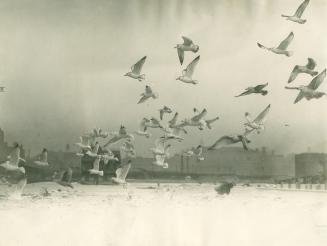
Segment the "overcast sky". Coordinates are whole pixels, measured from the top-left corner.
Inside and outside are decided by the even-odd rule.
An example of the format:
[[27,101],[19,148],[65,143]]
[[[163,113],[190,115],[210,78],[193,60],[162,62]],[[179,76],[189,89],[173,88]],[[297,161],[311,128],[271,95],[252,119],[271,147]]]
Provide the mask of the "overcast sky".
[[[9,143],[16,140],[35,151],[44,146],[50,149],[64,149],[65,144],[77,142],[81,134],[97,126],[109,131],[116,131],[122,123],[131,131],[136,130],[139,122],[143,117],[159,116],[157,110],[165,104],[180,113],[180,119],[193,115],[192,108],[208,108],[208,118],[220,116],[220,120],[214,124],[214,129],[205,131],[191,130],[183,144],[174,144],[176,150],[201,143],[209,145],[222,135],[242,132],[245,111],[256,115],[271,103],[271,110],[264,133],[251,136],[253,148],[267,147],[281,153],[306,151],[309,146],[312,151],[327,151],[326,115],[327,103],[326,97],[310,101],[303,100],[297,104],[293,104],[298,92],[283,89],[295,64],[305,65],[307,57],[315,58],[319,73],[327,66],[327,42],[326,27],[327,0],[311,0],[303,16],[308,22],[302,25],[282,19],[281,14],[293,14],[302,0],[207,0],[203,1],[195,0],[133,0],[129,1],[43,0],[1,0],[0,5],[0,85],[6,86],[7,92],[0,94],[0,127],[6,131],[6,138]],[[196,86],[184,84],[176,80],[182,70],[197,54],[186,52],[184,66],[180,66],[174,45],[182,42],[181,35],[187,36],[200,46],[199,54],[201,58],[193,77],[200,82]],[[267,52],[257,47],[257,41],[270,46],[277,46],[291,31],[296,35],[289,47],[295,54],[290,58]],[[135,62],[146,54],[148,58],[143,68],[147,81],[142,83],[123,76]],[[269,82],[267,96],[254,95],[238,98],[234,98],[247,86]],[[136,105],[146,84],[150,84],[159,95],[159,99]],[[136,136],[136,148],[140,154],[150,154],[147,150],[155,139],[145,140]],[[298,77],[294,85],[308,84],[312,78],[305,74]],[[319,89],[327,92],[326,80]]]

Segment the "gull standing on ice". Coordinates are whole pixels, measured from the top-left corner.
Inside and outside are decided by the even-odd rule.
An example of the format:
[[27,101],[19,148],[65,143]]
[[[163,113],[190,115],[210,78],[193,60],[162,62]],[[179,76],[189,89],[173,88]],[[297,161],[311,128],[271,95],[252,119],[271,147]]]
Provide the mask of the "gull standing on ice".
[[177,48],[177,51],[180,63],[182,66],[184,59],[184,52],[187,51],[193,51],[191,52],[195,53],[199,50],[199,46],[194,44],[192,40],[184,36],[182,36],[183,40],[184,40],[183,44],[177,44],[177,46],[173,48]]
[[158,94],[153,92],[150,86],[146,85],[145,90],[145,92],[141,94],[142,97],[141,98],[138,102],[137,104],[143,103],[144,102],[150,98],[152,97],[154,99],[158,98]]
[[293,55],[293,53],[292,51],[288,51],[286,50],[289,45],[293,39],[294,38],[294,34],[292,31],[287,37],[287,38],[282,41],[277,48],[273,47],[269,48],[259,43],[256,44],[260,47],[260,48],[265,49],[272,52],[276,54],[281,54],[285,55],[289,57]]
[[304,24],[306,21],[305,19],[301,19],[301,17],[303,13],[310,1],[311,0],[305,0],[305,1],[301,3],[301,4],[298,8],[293,16],[286,15],[282,14],[281,16],[284,17],[286,17],[286,19],[291,21],[296,22],[300,24]]
[[197,80],[192,79],[192,78],[194,71],[195,68],[199,61],[200,57],[201,56],[197,56],[182,72],[182,76],[180,76],[175,80],[180,80],[181,82],[194,84],[194,85],[198,83]]
[[268,83],[264,84],[260,84],[253,87],[249,87],[245,89],[246,91],[234,97],[238,97],[252,94],[260,94],[264,96],[268,94],[268,91],[266,90],[262,90],[269,84]]
[[100,170],[100,166],[101,156],[97,156],[94,161],[93,164],[93,168],[91,169],[89,169],[90,174],[94,174],[96,175],[103,176],[104,173],[102,169],[100,172],[99,168]]
[[321,84],[324,80],[326,76],[326,69],[325,69],[311,81],[309,85],[305,86],[293,87],[289,87],[285,86],[286,89],[295,89],[300,91],[294,103],[295,104],[301,100],[301,99],[305,98],[308,100],[315,98],[317,99],[327,94],[324,92],[316,91],[317,89]]
[[295,80],[298,74],[301,73],[306,73],[312,76],[315,76],[319,73],[316,71],[314,71],[315,66],[316,68],[316,63],[312,58],[308,58],[308,61],[306,65],[304,66],[297,65],[294,67],[288,80],[288,83],[290,83],[294,80]]
[[249,128],[253,130],[256,130],[259,135],[260,131],[265,129],[264,124],[267,118],[267,116],[270,110],[270,104],[256,117],[253,121],[250,117],[250,113],[246,112],[245,115],[245,117],[247,121],[244,125]]
[[141,71],[147,57],[145,56],[141,59],[131,67],[131,72],[126,73],[125,76],[127,76],[136,79],[141,82],[143,80],[145,80],[145,74],[141,74]]

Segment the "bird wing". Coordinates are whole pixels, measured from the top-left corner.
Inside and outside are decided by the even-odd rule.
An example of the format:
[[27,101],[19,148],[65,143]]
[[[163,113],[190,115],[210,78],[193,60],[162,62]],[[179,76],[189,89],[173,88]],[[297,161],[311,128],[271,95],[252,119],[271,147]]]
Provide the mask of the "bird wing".
[[161,110],[159,110],[160,114],[160,120],[164,119],[163,118],[164,112],[161,108]]
[[155,155],[156,162],[162,164],[163,164],[165,160],[165,156],[163,155]]
[[179,112],[176,112],[172,119],[168,122],[170,125],[175,125],[177,121],[178,113]]
[[177,51],[180,63],[182,66],[184,59],[184,51],[182,49],[178,48],[177,47]]
[[255,118],[254,123],[258,124],[263,123],[265,122],[267,115],[269,112],[270,108],[270,104]]
[[222,137],[216,141],[213,145],[208,148],[208,150],[218,149],[219,148],[225,145],[233,144],[234,143],[234,139],[230,136],[224,136]]
[[186,75],[186,76],[191,78],[194,72],[194,70],[199,61],[200,57],[201,56],[197,56],[187,67],[188,68],[184,69],[184,75]]
[[138,104],[145,102],[148,98],[149,100],[150,96],[144,95],[140,98],[140,99],[137,104]]
[[253,93],[253,91],[251,90],[246,90],[246,91],[234,97],[238,97],[248,95]]
[[195,155],[200,156],[202,153],[202,146],[200,145],[196,147],[193,151]]
[[295,81],[295,79],[297,76],[299,72],[298,65],[296,65],[293,69],[290,76],[288,80],[288,83],[291,83],[294,79]]
[[242,137],[241,140],[243,147],[245,150],[248,150],[247,143],[247,141],[245,137]]
[[136,63],[131,67],[132,72],[136,74],[140,74],[142,68],[144,63],[145,63],[145,61],[147,57],[145,56],[142,58]]
[[147,129],[146,123],[150,121],[149,120],[145,118],[144,117],[140,123],[140,127],[139,127],[141,131],[146,131]]
[[205,109],[203,109],[202,112],[196,115],[191,118],[192,121],[199,121],[204,117],[206,116],[207,112],[207,110]]
[[310,0],[305,0],[305,1],[301,3],[301,4],[296,11],[294,15],[298,17],[298,18],[302,18],[301,17],[304,11],[309,3]]
[[316,66],[316,61],[315,63],[314,59],[310,58],[308,58],[308,62],[306,66],[308,69],[313,70]]
[[265,46],[257,42],[258,47],[264,49],[268,50],[269,49]]
[[193,42],[190,38],[183,36],[182,37],[184,41],[184,43],[182,43],[186,46],[189,46],[193,44]]
[[321,73],[314,78],[313,79],[308,86],[310,89],[315,90],[317,89],[324,80],[326,76],[326,69],[324,69]]
[[152,116],[151,121],[154,125],[160,125],[160,121],[154,117],[153,118]]
[[287,37],[287,38],[282,41],[277,48],[277,49],[282,50],[286,50],[290,43],[293,39],[294,38],[294,34],[292,31]]
[[295,104],[301,100],[305,95],[305,93],[304,93],[301,91],[300,91],[297,97],[294,102],[294,104]]
[[255,92],[256,91],[260,91],[265,88],[268,84],[269,83],[264,83],[266,84],[261,84],[254,87]]

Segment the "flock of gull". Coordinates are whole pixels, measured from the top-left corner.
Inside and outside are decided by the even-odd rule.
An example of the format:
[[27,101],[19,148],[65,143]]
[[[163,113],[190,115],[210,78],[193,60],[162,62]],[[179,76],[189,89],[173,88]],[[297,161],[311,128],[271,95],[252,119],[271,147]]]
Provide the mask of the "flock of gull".
[[[82,157],[86,155],[90,157],[94,158],[93,167],[88,173],[103,176],[103,172],[100,168],[100,160],[106,165],[111,160],[119,161],[117,156],[114,155],[111,147],[116,144],[120,144],[119,149],[126,156],[128,161],[116,170],[116,177],[112,179],[116,183],[125,183],[125,179],[131,166],[131,158],[137,157],[134,145],[136,135],[141,138],[149,139],[153,136],[149,129],[157,129],[163,135],[154,141],[154,145],[150,150],[153,155],[153,164],[165,168],[169,167],[167,160],[171,157],[170,150],[173,147],[172,142],[179,142],[183,141],[188,132],[189,127],[197,128],[201,131],[205,129],[212,129],[213,125],[219,118],[218,116],[207,118],[208,113],[206,108],[200,110],[193,108],[193,115],[180,121],[178,119],[179,113],[175,112],[170,120],[163,122],[174,110],[165,105],[159,110],[159,118],[155,117],[141,119],[138,129],[131,132],[127,131],[126,127],[121,125],[118,132],[104,132],[100,129],[96,128],[80,137],[80,142],[75,144],[81,149],[77,154]],[[241,143],[246,151],[250,142],[248,136],[255,133],[260,134],[265,128],[265,124],[271,105],[269,104],[253,119],[248,111],[245,114],[244,132],[236,135],[227,135],[223,136],[210,146],[208,147],[208,151],[232,144]],[[316,63],[313,58],[308,58],[307,65],[296,65],[291,73],[287,83],[292,83],[300,73],[305,73],[315,78],[308,85],[295,87],[285,86],[286,89],[293,89],[300,91],[294,102],[295,104],[305,97],[308,100],[322,97],[325,93],[317,90],[320,85],[326,76],[326,68],[321,73],[315,72]],[[200,60],[200,55],[197,55],[182,71],[182,75],[175,79],[186,84],[192,84],[192,86],[199,86],[197,80],[193,78],[196,67]],[[186,53],[199,53],[199,45],[196,45],[190,38],[183,36],[183,43],[176,45],[179,62],[183,65]],[[272,52],[279,55],[292,56],[293,52],[287,49],[294,37],[294,33],[290,32],[288,36],[276,47],[268,47],[257,42],[259,48]],[[131,70],[124,75],[142,83],[146,81],[146,76],[141,72],[148,56],[144,56],[131,67]],[[17,145],[14,150],[6,162],[0,165],[7,170],[18,170],[23,173],[26,171],[18,165],[21,160]],[[303,25],[307,20],[300,19],[310,0],[305,0],[298,8],[294,15],[281,15],[287,19]],[[268,91],[264,88],[268,87],[268,83],[247,87],[245,91],[235,97],[247,96],[253,94],[267,95]],[[204,160],[203,149],[202,145],[197,146],[183,151],[183,155],[189,157],[194,157],[199,162]],[[153,90],[149,85],[145,85],[145,90],[136,104],[141,104],[151,99],[158,99],[158,93]],[[47,157],[47,150],[43,149],[39,159],[33,163],[39,166],[48,166]],[[98,139],[104,139],[108,141],[101,146]]]

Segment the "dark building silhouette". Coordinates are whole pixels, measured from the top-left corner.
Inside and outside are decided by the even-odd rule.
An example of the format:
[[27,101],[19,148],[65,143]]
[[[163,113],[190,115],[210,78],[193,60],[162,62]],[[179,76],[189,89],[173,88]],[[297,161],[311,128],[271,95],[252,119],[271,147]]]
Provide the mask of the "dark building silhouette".
[[323,153],[302,153],[300,154],[296,154],[295,157],[295,173],[296,177],[321,176],[327,176],[326,170],[327,168],[327,154]]

